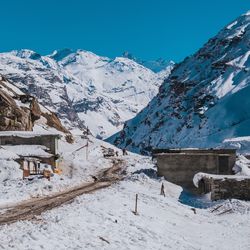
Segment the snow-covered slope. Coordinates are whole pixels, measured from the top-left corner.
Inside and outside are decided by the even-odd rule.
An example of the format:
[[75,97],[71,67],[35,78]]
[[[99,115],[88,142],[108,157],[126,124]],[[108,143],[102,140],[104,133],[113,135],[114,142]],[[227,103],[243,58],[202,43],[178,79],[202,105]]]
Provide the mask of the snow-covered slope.
[[19,87],[37,97],[42,104],[57,113],[64,123],[70,128],[83,128],[88,126],[94,135],[105,138],[118,131],[122,128],[124,121],[132,118],[157,94],[159,85],[162,83],[163,79],[169,72],[169,68],[165,69],[165,73],[158,74],[128,58],[120,57],[113,59],[98,56],[90,52],[80,50],[74,51],[66,49],[59,51],[55,51],[52,55],[46,56],[42,56],[35,52],[27,50],[14,51],[0,54],[0,73],[3,73]]
[[211,39],[196,53],[186,59],[175,67],[168,78],[164,81],[157,95],[149,104],[146,108],[139,113],[136,117],[125,124],[125,129],[108,140],[122,147],[126,147],[130,150],[145,153],[151,150],[152,147],[184,147],[188,146],[211,147],[217,145],[227,138],[250,135],[250,129],[250,41],[250,11],[220,31],[217,36]]

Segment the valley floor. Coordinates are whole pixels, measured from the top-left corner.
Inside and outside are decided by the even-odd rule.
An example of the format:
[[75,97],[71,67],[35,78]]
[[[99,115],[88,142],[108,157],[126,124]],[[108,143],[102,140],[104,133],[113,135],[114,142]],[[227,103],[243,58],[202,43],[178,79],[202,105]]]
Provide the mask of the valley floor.
[[[204,209],[196,209],[196,215],[190,206],[181,204],[178,200],[183,189],[156,177],[149,158],[131,155],[126,158],[128,175],[125,180],[106,189],[100,190],[91,194],[87,194],[77,197],[73,203],[61,206],[45,213],[30,221],[23,221],[8,225],[0,226],[0,249],[109,249],[228,249],[250,249],[250,230],[249,226],[250,202],[242,202],[235,200],[231,202],[225,201],[219,211],[211,212],[212,208]],[[139,215],[134,215],[135,195],[139,194],[138,207]],[[162,182],[165,186],[166,197],[159,195]],[[227,211],[229,207],[232,209],[230,213],[218,214],[222,211]]]

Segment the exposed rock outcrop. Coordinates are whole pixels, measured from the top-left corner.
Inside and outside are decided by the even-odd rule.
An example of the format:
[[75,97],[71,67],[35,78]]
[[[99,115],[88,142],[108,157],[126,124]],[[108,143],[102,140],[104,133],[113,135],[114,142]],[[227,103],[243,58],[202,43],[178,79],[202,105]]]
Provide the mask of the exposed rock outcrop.
[[56,115],[55,113],[42,113],[42,116],[46,118],[47,122],[47,125],[56,129],[64,133],[70,133],[62,124],[60,120]]
[[36,98],[28,94],[23,93],[22,91],[12,84],[4,77],[0,75],[0,130],[17,131],[33,131],[34,123],[41,118],[45,118],[47,125],[67,134],[71,134],[62,124],[59,118],[52,112],[44,108],[43,107],[43,112]]
[[23,107],[18,106],[15,101],[6,91],[1,88],[0,89],[0,130],[32,130],[33,126],[33,123],[31,117],[31,110],[28,108],[23,106]]
[[36,120],[40,119],[40,118],[42,114],[40,107],[36,99],[35,98],[31,101],[30,106],[31,113],[31,117],[33,124]]

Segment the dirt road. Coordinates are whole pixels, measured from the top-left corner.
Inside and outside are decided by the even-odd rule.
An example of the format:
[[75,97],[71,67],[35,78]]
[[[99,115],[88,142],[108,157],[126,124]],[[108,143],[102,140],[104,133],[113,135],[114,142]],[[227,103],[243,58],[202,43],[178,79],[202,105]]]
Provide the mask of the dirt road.
[[103,171],[99,173],[95,182],[90,183],[86,183],[77,187],[49,196],[29,200],[21,203],[8,210],[4,213],[0,215],[0,225],[13,223],[20,220],[27,220],[35,218],[35,216],[39,215],[44,212],[59,206],[65,204],[72,202],[74,198],[78,196],[83,194],[88,193],[107,187],[116,182],[122,179],[122,175],[119,173],[122,171],[123,161],[119,159],[114,159],[112,167]]

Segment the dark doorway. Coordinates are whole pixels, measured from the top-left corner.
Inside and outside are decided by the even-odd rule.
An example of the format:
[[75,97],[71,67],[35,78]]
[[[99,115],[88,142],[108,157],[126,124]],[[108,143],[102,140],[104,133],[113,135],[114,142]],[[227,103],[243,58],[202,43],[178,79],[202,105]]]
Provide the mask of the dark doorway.
[[219,174],[229,174],[229,157],[227,156],[219,156]]

